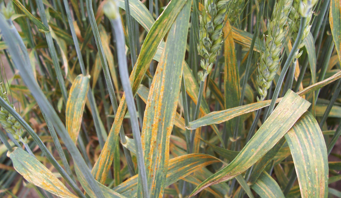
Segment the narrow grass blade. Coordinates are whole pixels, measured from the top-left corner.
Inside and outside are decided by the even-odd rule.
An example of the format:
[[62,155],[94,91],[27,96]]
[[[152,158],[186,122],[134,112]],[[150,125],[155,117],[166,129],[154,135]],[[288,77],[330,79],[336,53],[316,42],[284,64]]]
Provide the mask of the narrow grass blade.
[[13,2],[27,17],[37,26],[40,31],[44,32],[48,32],[49,30],[49,28],[45,25],[38,19],[31,14],[25,7],[26,6],[23,6],[19,0],[13,0]]
[[[146,169],[146,164],[143,157],[143,147],[141,142],[140,131],[137,115],[137,112],[134,99],[134,92],[133,94],[129,76],[128,67],[126,58],[125,49],[124,32],[123,34],[122,24],[118,9],[115,2],[111,2],[112,10],[104,10],[105,13],[110,20],[112,26],[114,30],[114,34],[116,39],[116,45],[118,60],[119,70],[122,84],[126,97],[126,101],[128,110],[130,115],[130,119],[131,127],[135,142],[136,149],[137,165],[139,176],[138,188],[140,193],[139,195],[146,198],[150,197],[150,190],[148,186],[147,180]],[[114,152],[118,155],[119,148],[117,144]],[[114,12],[114,16],[110,16],[110,12]],[[116,182],[117,185],[120,182]],[[118,168],[115,169],[118,170]]]
[[252,189],[262,198],[272,198],[274,197],[279,198],[283,198],[285,197],[277,183],[267,172],[263,172],[262,174],[254,185],[252,185]]
[[57,151],[60,157],[65,169],[66,169],[67,173],[71,176],[73,176],[72,173],[70,166],[68,163],[68,162],[63,149],[62,148],[61,144],[59,140],[55,130],[50,120],[46,117],[44,113],[42,113],[43,117],[45,121],[51,136],[54,143]]
[[294,126],[285,136],[289,146],[294,162],[295,168],[297,175],[300,188],[301,196],[304,197],[310,197],[314,196],[319,197],[326,197],[328,188],[328,167],[327,150],[322,132],[316,120],[313,115],[308,111]]
[[66,107],[66,127],[69,134],[73,142],[76,144],[80,129],[84,110],[86,100],[86,96],[89,88],[89,84],[90,78],[89,76],[78,75],[80,76],[77,76],[73,83],[69,93],[69,96]]
[[95,88],[97,84],[99,78],[100,72],[101,74],[102,69],[100,61],[99,53],[97,53],[95,57],[95,60],[91,71],[92,87],[93,88]]
[[[199,86],[197,81],[187,64],[186,63],[183,67],[183,74],[186,86],[186,91],[188,95],[193,101],[196,104],[198,101]],[[210,110],[208,105],[205,99],[203,98],[201,99],[200,108],[200,112],[204,115],[210,113]],[[211,125],[212,128],[215,133],[218,137],[222,144],[224,144],[221,133],[217,127],[216,125]]]
[[[232,27],[228,21],[227,21],[223,29],[224,34],[226,39],[224,43],[224,56],[225,60],[224,75],[224,99],[225,97],[224,103],[225,109],[233,108],[234,107],[239,106],[240,95],[240,87],[239,72],[237,60],[235,52],[235,44],[233,38]],[[224,131],[224,140],[225,145],[227,145],[230,134],[226,134],[229,132],[231,133],[239,123],[237,123],[237,119],[232,119],[226,123],[226,128]]]
[[304,39],[303,43],[304,43],[307,50],[308,59],[310,67],[311,74],[311,78],[312,84],[316,83],[316,61],[317,61],[315,49],[315,41],[311,33],[309,33],[307,37]]
[[28,181],[57,196],[67,198],[72,197],[76,198],[77,197],[68,190],[61,181],[57,179],[52,172],[48,169],[35,158],[30,155],[20,148],[16,148],[13,152],[8,152],[8,157],[10,157],[13,163],[15,170],[20,174]]
[[[138,88],[145,74],[149,67],[149,63],[150,63],[157,50],[158,45],[166,34],[175,20],[178,14],[186,2],[187,1],[171,1],[167,7],[157,20],[153,25],[144,42],[142,46],[141,51],[136,63],[130,76],[130,83],[132,83],[132,90],[133,94],[136,94]],[[92,173],[96,179],[99,179],[104,182],[108,174],[109,169],[113,159],[114,149],[118,141],[118,136],[123,120],[125,114],[127,110],[126,98],[124,94],[123,96],[115,116],[115,120],[110,131],[108,138],[94,167]]]
[[219,156],[225,158],[230,162],[237,156],[239,152],[238,151],[234,151],[219,147],[212,144],[207,141],[203,140],[205,143],[209,145],[209,147],[211,147],[215,152],[219,154]]
[[[115,60],[114,62],[114,57],[110,49],[110,34],[109,36],[102,25],[99,25],[99,32],[101,40],[103,47],[104,53],[107,60],[111,76],[115,89],[117,93],[119,92],[119,85],[118,76],[115,65],[114,66]],[[120,97],[118,93],[117,96],[119,101],[120,99]]]
[[[165,186],[168,186],[189,175],[193,173],[202,169],[202,168],[212,164],[218,163],[222,162],[220,160],[210,155],[204,154],[190,154],[170,159],[169,162],[166,182]],[[134,176],[129,179],[123,183],[113,189],[117,192],[123,195],[128,197],[132,197],[136,196],[137,190],[137,177],[139,176]]]
[[281,189],[283,189],[288,185],[289,179],[288,179],[286,174],[283,169],[283,167],[279,164],[278,164],[274,166],[274,172],[276,177],[278,181],[279,187],[280,185]]
[[249,186],[246,181],[243,177],[242,175],[238,175],[237,177],[236,175],[236,179],[241,187],[247,194],[249,198],[254,198],[254,197]]
[[167,171],[169,156],[169,152],[170,136],[173,128],[173,124],[176,114],[176,110],[179,98],[182,75],[183,60],[185,56],[188,30],[191,4],[191,1],[187,1],[186,5],[185,5],[172,26],[168,35],[166,45],[152,83],[148,98],[144,119],[142,133],[142,141],[147,172],[148,184],[151,188],[150,196],[155,197],[160,197],[163,193]]
[[[58,59],[57,53],[56,50],[55,45],[52,38],[51,33],[50,31],[45,31],[45,34],[48,47],[50,53],[52,58],[54,69],[55,69],[59,85],[65,102],[67,101],[67,93],[63,75],[62,74]],[[43,22],[44,26],[48,26],[48,24],[44,6],[42,0],[36,0],[36,2],[42,22]]]
[[[190,175],[184,178],[183,179],[183,180],[196,186],[200,184],[203,180],[200,179],[196,177],[198,175]],[[203,189],[211,194],[215,196],[213,197],[223,198],[223,195],[220,194],[216,191],[210,187]]]
[[225,109],[225,99],[217,84],[215,83],[213,79],[209,78],[207,79],[208,81],[208,86],[210,90],[215,97],[220,106],[224,109]]
[[329,21],[331,28],[331,30],[333,37],[335,45],[335,47],[339,57],[339,61],[341,62],[341,2],[338,0],[331,0],[330,5]]
[[240,152],[236,158],[227,166],[219,171],[208,178],[202,183],[192,192],[191,196],[196,194],[205,188],[214,184],[226,181],[231,179],[237,176],[245,171],[255,163],[271,149],[285,134],[295,123],[308,108],[311,104],[293,92],[289,90],[275,110],[264,123],[257,132],[252,138]]

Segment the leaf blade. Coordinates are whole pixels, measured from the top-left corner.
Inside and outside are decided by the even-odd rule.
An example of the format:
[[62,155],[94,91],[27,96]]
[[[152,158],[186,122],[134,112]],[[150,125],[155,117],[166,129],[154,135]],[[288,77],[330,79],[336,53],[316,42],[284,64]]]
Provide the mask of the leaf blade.
[[341,2],[338,0],[331,0],[330,5],[330,9],[329,20],[334,41],[335,45],[339,58],[339,62],[341,62]]
[[16,171],[20,174],[28,181],[35,185],[40,187],[49,192],[60,197],[65,197],[65,198],[69,197],[76,198],[76,196],[72,194],[56,176],[48,169],[35,158],[30,155],[21,148],[17,148],[12,152],[7,152],[7,156],[11,158],[14,167]]
[[89,85],[90,77],[88,76],[78,75],[73,82],[70,92],[66,107],[66,127],[69,134],[73,142],[76,144],[81,125],[81,123],[85,106],[86,98],[89,87]]
[[314,196],[323,197],[327,196],[328,184],[328,170],[327,149],[323,135],[318,123],[311,113],[307,112],[294,126],[285,136],[289,146],[294,162],[295,168],[297,175],[299,183],[301,195],[303,197],[309,197]]
[[162,195],[164,190],[169,156],[169,149],[170,137],[173,127],[173,123],[176,113],[177,104],[179,99],[183,62],[185,55],[190,12],[190,5],[191,1],[188,1],[179,14],[168,34],[166,45],[159,64],[154,78],[150,90],[143,123],[144,123],[142,131],[142,142],[144,153],[148,183],[151,188],[150,193],[152,197],[158,197]]
[[284,135],[294,124],[307,109],[311,104],[293,92],[289,90],[283,99],[277,107],[252,138],[246,145],[234,160],[227,166],[211,176],[198,186],[191,194],[191,196],[195,195],[206,187],[210,186],[214,184],[229,180],[244,172],[255,163],[281,139]]

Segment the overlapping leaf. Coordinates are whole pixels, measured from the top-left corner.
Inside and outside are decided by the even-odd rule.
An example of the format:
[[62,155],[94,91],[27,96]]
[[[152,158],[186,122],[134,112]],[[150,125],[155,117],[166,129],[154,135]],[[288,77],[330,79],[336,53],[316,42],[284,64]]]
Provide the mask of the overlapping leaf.
[[288,91],[282,100],[277,107],[252,138],[240,152],[234,160],[227,166],[211,176],[198,186],[196,188],[192,193],[192,196],[196,194],[205,188],[214,184],[223,182],[231,179],[237,176],[245,171],[255,163],[273,147],[285,134],[295,123],[308,108],[310,105],[310,103],[291,91]]
[[[163,13],[153,25],[148,34],[145,40],[143,45],[139,56],[132,72],[130,76],[130,79],[133,91],[133,94],[136,94],[138,88],[142,80],[144,75],[149,67],[149,63],[150,63],[157,50],[157,47],[174,22],[178,14],[181,10],[187,1],[171,1]],[[92,174],[99,180],[103,183],[107,177],[109,169],[113,159],[114,150],[118,141],[118,136],[121,126],[127,107],[125,99],[125,95],[123,95],[115,116],[115,120],[111,129],[110,133],[98,159],[94,167],[93,166]]]

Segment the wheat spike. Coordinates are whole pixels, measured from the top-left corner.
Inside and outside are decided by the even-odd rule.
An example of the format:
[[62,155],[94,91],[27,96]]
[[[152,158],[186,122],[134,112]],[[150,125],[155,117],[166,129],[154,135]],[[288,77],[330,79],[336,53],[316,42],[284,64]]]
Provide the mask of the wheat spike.
[[285,28],[290,11],[293,0],[281,0],[276,2],[272,19],[268,24],[268,34],[266,37],[266,50],[261,53],[261,57],[260,64],[258,68],[257,83],[257,89],[260,96],[259,100],[264,100],[267,94],[267,90],[268,90],[275,75],[279,67],[280,58],[280,54],[283,48],[283,41],[286,35]]
[[222,30],[224,25],[227,8],[226,6],[228,1],[224,0],[204,0],[204,8],[201,12],[199,17],[200,23],[199,37],[198,52],[203,58],[200,63],[201,67],[205,70],[204,73],[199,73],[199,77],[201,78],[202,82],[210,72],[212,68],[214,62],[223,43],[223,35]]
[[[23,133],[24,132],[20,123],[11,115],[9,113],[5,108],[1,107],[0,108],[0,123],[5,130],[9,133],[17,140],[24,141],[21,137],[22,137]],[[12,106],[13,106],[10,102],[8,98],[6,90],[3,84],[1,82],[0,84],[0,95],[6,102]]]
[[297,59],[301,56],[302,52],[300,52],[300,50],[304,45],[303,41],[308,35],[310,31],[311,27],[310,23],[312,18],[313,11],[313,7],[317,2],[317,0],[304,0],[302,1],[298,0],[294,0],[293,7],[293,8],[289,16],[289,20],[291,35],[294,40],[297,36],[299,30],[300,22],[300,17],[302,16],[306,17],[306,23],[304,29],[302,38],[299,46],[295,56],[295,59]]

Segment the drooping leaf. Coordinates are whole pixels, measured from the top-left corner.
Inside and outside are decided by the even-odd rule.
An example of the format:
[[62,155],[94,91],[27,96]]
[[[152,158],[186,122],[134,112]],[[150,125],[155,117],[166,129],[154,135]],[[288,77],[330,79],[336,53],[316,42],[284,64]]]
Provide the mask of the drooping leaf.
[[229,165],[222,169],[208,178],[202,183],[192,192],[191,196],[196,194],[206,187],[229,180],[237,176],[245,171],[255,163],[271,149],[285,134],[295,123],[308,108],[311,104],[293,92],[289,90],[284,97],[277,107],[252,138],[240,152],[237,156]]
[[80,75],[75,78],[75,79],[70,90],[69,96],[66,107],[66,127],[69,134],[73,142],[76,143],[80,129],[86,100],[86,98],[89,87],[90,76],[86,76]]
[[11,158],[14,167],[16,171],[20,174],[28,181],[36,186],[38,186],[47,191],[57,196],[66,198],[73,197],[75,198],[78,197],[71,193],[57,177],[48,169],[35,158],[20,148],[15,148],[14,152],[8,152],[7,155]]
[[323,197],[327,196],[328,184],[328,159],[327,149],[323,135],[319,125],[313,115],[309,111],[302,116],[302,117],[285,136],[291,152],[294,162],[295,168],[297,175],[300,188],[301,196],[304,197]]

